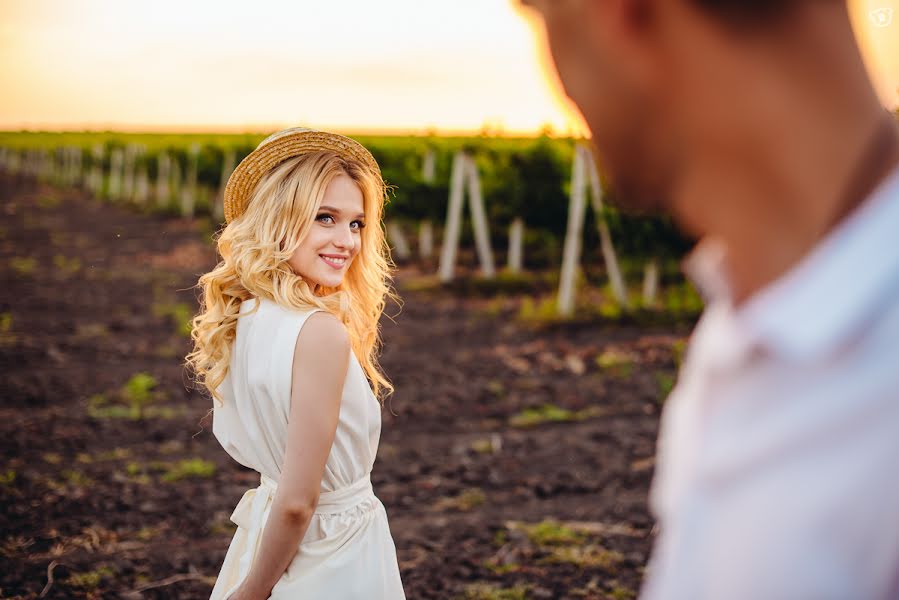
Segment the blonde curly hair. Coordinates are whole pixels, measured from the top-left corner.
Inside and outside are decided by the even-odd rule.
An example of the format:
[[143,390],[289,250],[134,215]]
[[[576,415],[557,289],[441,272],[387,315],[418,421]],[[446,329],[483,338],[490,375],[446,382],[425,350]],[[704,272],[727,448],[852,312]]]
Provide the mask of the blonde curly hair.
[[[221,260],[213,270],[201,276],[197,286],[201,291],[199,314],[192,321],[193,350],[186,356],[186,364],[193,369],[198,382],[208,390],[215,401],[224,402],[218,389],[227,375],[242,302],[253,297],[267,298],[282,306],[299,310],[320,308],[338,317],[347,326],[353,351],[367,376],[376,396],[381,400],[394,389],[377,365],[377,355],[380,349],[379,320],[388,297],[396,298],[389,285],[392,264],[382,224],[383,205],[386,197],[386,187],[380,175],[359,163],[331,151],[320,151],[289,158],[271,169],[255,188],[244,213],[230,222],[217,236],[216,244]],[[338,288],[328,288],[306,281],[289,267],[288,260],[310,230],[329,183],[342,173],[352,178],[362,192],[366,226],[361,231],[361,247]]]

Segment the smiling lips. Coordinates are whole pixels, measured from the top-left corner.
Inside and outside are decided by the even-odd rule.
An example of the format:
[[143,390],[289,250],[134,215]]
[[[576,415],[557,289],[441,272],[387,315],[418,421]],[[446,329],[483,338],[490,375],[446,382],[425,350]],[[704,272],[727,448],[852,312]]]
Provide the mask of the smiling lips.
[[342,269],[345,265],[347,260],[347,256],[335,255],[326,255],[322,254],[320,256],[326,264],[337,270]]

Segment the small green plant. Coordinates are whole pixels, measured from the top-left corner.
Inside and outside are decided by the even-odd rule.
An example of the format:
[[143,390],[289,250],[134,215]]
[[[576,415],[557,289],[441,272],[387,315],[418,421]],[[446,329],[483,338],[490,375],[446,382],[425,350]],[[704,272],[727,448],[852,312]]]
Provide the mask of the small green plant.
[[68,277],[78,273],[82,266],[80,259],[76,257],[68,258],[65,256],[57,253],[53,258],[54,267],[66,277]]
[[477,488],[473,488],[465,490],[455,497],[442,498],[434,505],[437,510],[453,510],[466,512],[484,504],[486,500],[486,496],[482,490]]
[[529,596],[529,588],[524,585],[516,585],[511,588],[506,588],[490,583],[479,582],[467,586],[463,598],[465,600],[526,600]]
[[143,415],[144,407],[154,399],[153,389],[158,385],[156,379],[151,375],[145,372],[141,372],[134,375],[126,382],[121,391],[122,398],[129,404],[131,411],[131,418],[136,419],[140,419]]
[[602,410],[598,407],[590,407],[577,411],[573,411],[565,408],[550,404],[544,404],[537,407],[526,408],[519,413],[510,417],[509,424],[514,427],[530,427],[545,423],[575,422],[584,420],[602,414]]
[[193,327],[192,320],[194,316],[194,312],[191,306],[185,303],[156,303],[153,308],[153,313],[160,317],[167,317],[175,324],[178,335],[189,338]]
[[553,564],[564,563],[573,564],[582,567],[597,567],[610,570],[619,565],[624,559],[623,555],[615,551],[608,550],[598,545],[590,544],[582,545],[566,545],[552,548],[549,553],[541,562]]
[[66,482],[77,487],[88,487],[94,483],[92,479],[83,473],[76,470],[67,469],[60,472],[61,475]]
[[521,529],[532,543],[538,546],[546,546],[580,544],[584,543],[585,535],[558,521],[552,519],[548,519],[538,523],[532,524],[518,524],[517,528]]
[[680,368],[683,362],[684,358],[686,354],[687,346],[687,339],[681,339],[676,341],[672,344],[671,348],[676,366]]
[[0,473],[0,486],[6,487],[12,485],[16,478],[16,471],[13,469],[7,469],[5,473]]
[[0,314],[0,345],[4,345],[12,343],[15,341],[15,336],[11,331],[13,320],[11,312],[7,311]]
[[97,588],[104,577],[110,577],[114,575],[114,571],[108,567],[101,567],[92,571],[71,574],[64,582],[68,585],[86,590],[92,590]]
[[615,377],[625,379],[631,376],[633,369],[633,359],[626,353],[614,349],[610,349],[604,351],[596,357],[596,363],[602,372]]
[[674,376],[666,372],[659,371],[655,373],[655,377],[659,390],[659,399],[661,403],[667,398],[673,389],[676,381]]
[[10,268],[17,274],[21,276],[26,276],[32,274],[37,265],[37,260],[32,257],[14,257],[10,259],[9,264]]
[[540,301],[536,301],[530,297],[526,297],[521,302],[518,313],[518,319],[527,323],[535,324],[552,323],[566,321],[565,317],[559,315],[555,298],[551,297]]
[[161,479],[168,482],[173,482],[192,477],[207,478],[211,477],[215,472],[216,468],[214,463],[198,458],[180,460],[169,467],[167,471],[162,475]]
[[37,200],[38,206],[45,209],[57,207],[60,202],[59,197],[50,195],[41,195]]

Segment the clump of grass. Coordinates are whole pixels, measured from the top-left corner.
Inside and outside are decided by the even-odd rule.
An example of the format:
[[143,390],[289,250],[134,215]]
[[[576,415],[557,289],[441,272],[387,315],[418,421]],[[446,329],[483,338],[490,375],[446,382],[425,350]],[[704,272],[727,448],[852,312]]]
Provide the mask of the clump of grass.
[[8,311],[0,313],[0,345],[12,344],[15,340],[15,335],[11,332],[13,320],[12,313]]
[[687,343],[687,339],[681,339],[674,342],[671,347],[672,352],[674,357],[675,365],[680,368],[686,355]]
[[623,555],[615,551],[609,550],[594,544],[584,545],[566,545],[552,548],[547,556],[540,561],[551,564],[568,563],[583,567],[596,567],[608,570],[612,569],[619,565],[624,559]]
[[463,598],[465,600],[526,600],[529,596],[529,590],[528,586],[519,584],[509,588],[502,587],[491,583],[479,582],[467,586]]
[[198,458],[193,458],[189,459],[184,459],[170,466],[168,470],[162,475],[161,479],[168,482],[175,482],[183,479],[196,477],[201,478],[209,478],[215,473],[216,469],[214,463]]
[[498,433],[494,433],[488,438],[480,438],[473,441],[469,444],[470,449],[479,454],[493,454],[499,452],[502,447],[502,438]]
[[178,335],[189,338],[193,327],[192,320],[194,316],[194,312],[192,307],[185,303],[162,303],[160,302],[153,305],[153,311],[156,316],[163,317],[168,317],[175,325]]
[[57,253],[53,258],[53,264],[55,268],[65,276],[68,277],[77,274],[80,270],[82,265],[80,259],[76,257],[68,258],[65,256]]
[[557,305],[556,299],[552,297],[539,301],[526,297],[522,301],[519,307],[518,315],[518,319],[527,323],[538,324],[556,323],[568,320],[566,317],[559,315]]
[[156,390],[157,380],[150,373],[142,372],[134,375],[116,392],[116,399],[121,402],[111,403],[105,394],[94,394],[87,401],[87,409],[90,416],[97,419],[118,418],[128,418],[134,420],[139,420],[145,418],[156,418],[171,419],[186,413],[186,407],[154,406],[149,406],[164,396],[163,392]]
[[95,482],[89,477],[81,472],[76,470],[66,469],[60,473],[64,481],[77,487],[87,487],[93,484]]
[[68,585],[86,590],[92,590],[98,587],[104,577],[111,577],[116,573],[110,568],[105,566],[94,570],[85,572],[71,574],[64,582]]
[[436,510],[454,510],[464,512],[470,511],[484,504],[486,500],[486,496],[482,490],[477,488],[471,488],[463,491],[458,495],[454,497],[440,499],[435,505]]
[[675,376],[666,372],[660,371],[655,373],[655,379],[659,389],[659,401],[662,402],[669,396],[675,385],[676,381]]
[[519,523],[512,526],[524,532],[530,541],[537,546],[548,546],[582,544],[585,540],[585,535],[556,520],[551,519],[547,519],[538,523],[532,524]]
[[37,260],[33,257],[14,257],[9,260],[9,266],[17,275],[24,276],[32,274],[37,266]]
[[37,203],[39,207],[46,209],[55,207],[59,205],[60,201],[59,197],[45,194],[41,196],[37,199]]
[[140,372],[132,376],[124,385],[121,391],[122,398],[127,401],[131,409],[131,415],[133,419],[141,419],[144,410],[144,406],[153,401],[154,397],[153,391],[157,384],[156,379],[148,373],[144,372]]
[[576,411],[571,410],[551,404],[544,404],[540,406],[527,408],[509,418],[509,424],[514,427],[530,427],[545,423],[575,422],[584,420],[601,414],[601,409],[597,407],[592,407]]
[[14,482],[16,478],[16,471],[13,469],[8,469],[4,472],[0,472],[0,486],[4,487],[11,486]]
[[595,361],[597,365],[603,373],[619,378],[625,379],[631,376],[633,369],[633,359],[627,354],[618,350],[612,349],[608,349],[597,356]]

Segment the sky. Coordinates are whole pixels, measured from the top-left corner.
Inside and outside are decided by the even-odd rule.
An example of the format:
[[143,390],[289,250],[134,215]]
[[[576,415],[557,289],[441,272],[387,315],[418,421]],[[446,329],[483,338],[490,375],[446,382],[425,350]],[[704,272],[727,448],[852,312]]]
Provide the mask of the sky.
[[[561,92],[547,60],[539,29],[522,17],[514,0],[256,0],[252,2],[227,0],[0,0],[0,128],[257,131],[300,124],[341,131],[476,132],[484,128],[508,134],[535,133],[548,124],[560,134],[585,132],[582,121]],[[886,105],[899,104],[899,13],[889,26],[877,27],[866,13],[884,7],[899,11],[899,0],[850,0],[862,45]]]

